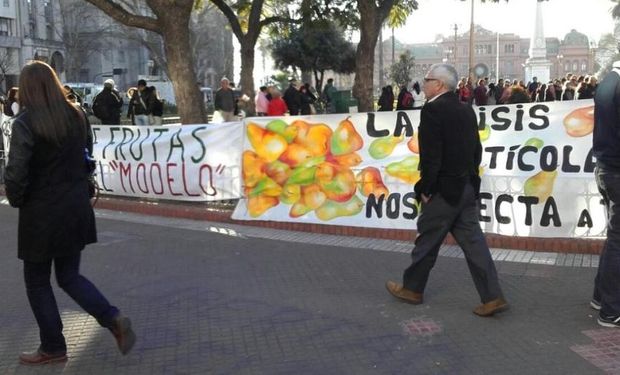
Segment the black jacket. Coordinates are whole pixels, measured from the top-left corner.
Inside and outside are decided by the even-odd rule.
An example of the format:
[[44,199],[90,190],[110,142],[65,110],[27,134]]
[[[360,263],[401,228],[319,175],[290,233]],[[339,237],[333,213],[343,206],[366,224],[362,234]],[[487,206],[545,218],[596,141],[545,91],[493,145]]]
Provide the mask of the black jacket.
[[142,91],[136,90],[130,100],[129,104],[128,113],[128,118],[131,114],[136,115],[148,115],[152,114],[153,108],[153,104],[154,94],[151,89],[147,87]]
[[478,169],[481,161],[482,151],[477,125],[477,119],[471,105],[461,103],[456,93],[448,92],[431,102],[427,102],[421,111],[421,119],[419,129],[419,138],[420,158],[419,169],[421,173],[421,178],[415,186],[416,198],[421,200],[421,194],[428,196],[439,193],[450,205],[458,205],[465,186],[469,181],[474,186],[474,190],[478,195],[480,186],[480,179],[478,175]]
[[593,142],[593,154],[597,160],[599,162],[610,168],[620,171],[620,75],[611,70],[604,78],[597,87],[594,98],[594,119]]
[[87,172],[85,161],[85,147],[92,151],[92,136],[89,125],[82,123],[87,129],[87,140],[77,135],[68,137],[60,147],[50,143],[34,133],[27,109],[15,119],[13,124],[9,157],[5,175],[7,197],[11,206],[19,208],[18,237],[18,258],[28,261],[40,262],[59,257],[72,255],[82,250],[87,244],[96,242],[95,218],[88,194]]
[[298,115],[300,111],[302,104],[302,95],[294,86],[290,85],[285,92],[283,96],[283,100],[285,101],[291,115]]
[[102,122],[102,124],[111,125],[120,125],[121,109],[124,101],[118,91],[106,87],[97,95],[93,101],[93,109],[95,116],[99,118]]

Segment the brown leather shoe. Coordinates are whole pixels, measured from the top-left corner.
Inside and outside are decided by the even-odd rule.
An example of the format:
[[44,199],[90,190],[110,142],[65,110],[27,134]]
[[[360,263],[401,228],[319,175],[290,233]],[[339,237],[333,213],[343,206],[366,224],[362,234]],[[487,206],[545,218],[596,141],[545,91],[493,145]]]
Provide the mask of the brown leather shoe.
[[406,289],[401,285],[397,283],[392,281],[388,281],[385,286],[389,293],[395,297],[408,303],[417,305],[423,303],[423,294],[421,293],[414,292],[410,290]]
[[476,315],[484,317],[488,317],[500,312],[504,311],[508,309],[508,303],[502,298],[498,298],[488,302],[480,305],[476,307],[473,311]]
[[19,355],[19,359],[21,364],[28,365],[34,365],[32,366],[63,362],[67,361],[66,353],[48,354],[38,349],[36,351],[30,352],[25,352]]
[[136,336],[131,327],[131,323],[130,319],[122,315],[118,315],[114,320],[112,325],[110,329],[116,340],[118,348],[122,355],[126,355],[130,352],[134,345],[136,340]]

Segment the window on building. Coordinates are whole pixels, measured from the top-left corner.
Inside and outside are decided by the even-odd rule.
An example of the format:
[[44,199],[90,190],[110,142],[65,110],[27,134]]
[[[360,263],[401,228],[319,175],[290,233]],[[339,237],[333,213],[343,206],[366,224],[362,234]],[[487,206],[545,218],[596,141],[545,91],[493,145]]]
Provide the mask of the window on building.
[[37,26],[36,9],[36,5],[34,0],[27,0],[28,20],[28,29],[24,31],[28,36],[32,38],[36,38],[37,34]]
[[579,65],[578,61],[574,61],[572,67],[573,72],[578,72]]
[[1,18],[0,16],[0,35],[3,36],[9,36],[13,35],[12,29],[12,24],[13,20],[8,18]]
[[125,51],[123,50],[119,50],[118,53],[118,61],[119,63],[123,63],[126,62],[126,58]]
[[515,48],[514,44],[508,44],[504,46],[505,48],[504,52],[507,53],[514,53],[514,46]]
[[8,0],[3,0],[3,6],[6,7],[10,7],[10,1]]
[[43,2],[44,10],[44,14],[46,22],[51,23],[53,23],[53,6],[51,0],[46,0]]
[[587,61],[585,60],[583,60],[581,66],[581,71],[585,73],[587,73],[588,67]]

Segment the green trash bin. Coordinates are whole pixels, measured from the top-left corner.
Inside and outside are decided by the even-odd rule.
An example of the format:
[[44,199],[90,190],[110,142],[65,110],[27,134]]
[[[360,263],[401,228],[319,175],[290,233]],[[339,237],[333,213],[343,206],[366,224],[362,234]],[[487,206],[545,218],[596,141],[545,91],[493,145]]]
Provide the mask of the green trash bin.
[[[349,107],[357,105],[355,99],[351,97],[351,90],[340,90],[332,93],[332,99],[334,107],[335,113],[349,113]],[[352,101],[355,101],[355,105],[351,105]]]

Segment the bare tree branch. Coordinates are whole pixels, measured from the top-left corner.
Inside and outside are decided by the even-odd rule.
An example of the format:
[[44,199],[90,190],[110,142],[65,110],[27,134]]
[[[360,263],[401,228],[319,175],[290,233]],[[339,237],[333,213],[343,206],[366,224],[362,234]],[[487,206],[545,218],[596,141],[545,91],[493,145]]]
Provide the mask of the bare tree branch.
[[134,14],[128,11],[120,5],[111,0],[85,0],[96,6],[112,18],[121,23],[127,26],[141,28],[161,34],[162,30],[159,20],[155,18]]

